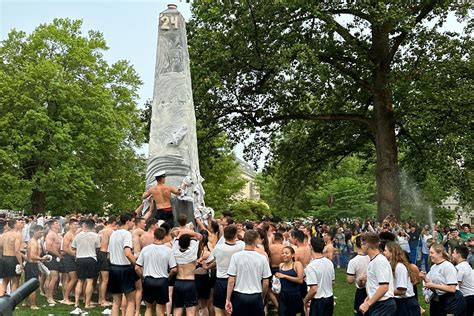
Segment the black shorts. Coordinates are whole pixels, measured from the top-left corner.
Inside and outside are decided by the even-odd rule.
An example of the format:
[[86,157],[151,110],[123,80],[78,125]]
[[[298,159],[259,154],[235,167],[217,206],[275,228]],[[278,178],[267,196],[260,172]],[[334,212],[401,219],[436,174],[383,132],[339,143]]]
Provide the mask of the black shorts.
[[50,271],[60,271],[60,263],[57,259],[59,258],[57,256],[50,254],[52,256],[52,260],[50,261],[45,261],[44,264]]
[[25,267],[25,282],[33,278],[39,278],[39,272],[38,263],[34,263],[26,262]]
[[405,298],[396,298],[395,300],[397,308],[397,315],[410,316],[421,316],[421,312],[420,305],[414,295],[413,297]]
[[195,280],[196,288],[198,295],[198,299],[209,299],[211,290],[210,281],[209,275],[207,273],[205,274],[195,274]]
[[227,278],[217,278],[216,281],[214,288],[213,297],[213,305],[218,308],[223,309],[225,309],[226,295],[228,280]]
[[459,290],[455,290],[457,291],[454,293],[447,293],[439,296],[439,301],[442,308],[446,314],[452,314],[455,316],[461,315],[465,315],[466,311],[466,302],[462,294]]
[[107,252],[99,251],[97,253],[97,258],[100,272],[101,271],[109,271],[110,261],[108,257],[107,256]]
[[109,275],[109,279],[107,288],[109,292],[113,294],[117,294],[124,293],[124,294],[135,291],[135,287],[136,275],[133,265],[116,265],[110,264]]
[[169,302],[168,283],[168,278],[162,277],[164,278],[155,278],[150,276],[146,276],[144,280],[143,285],[143,292],[142,296],[143,300],[150,304],[157,304],[164,305]]
[[389,299],[382,301],[378,301],[371,306],[370,309],[370,315],[373,316],[392,316],[396,315],[396,310],[397,312],[395,300],[394,298],[389,298]]
[[71,256],[72,255],[65,254],[64,258],[63,259],[64,272],[66,273],[78,271],[77,270],[75,257]]
[[1,278],[5,277],[3,276],[4,272],[4,266],[3,257],[0,253],[0,278]]
[[311,300],[309,316],[332,316],[334,311],[334,298],[332,295],[331,297],[314,299]]
[[363,304],[367,296],[367,293],[365,288],[357,288],[355,293],[354,306],[354,315],[361,316],[368,316],[370,315],[370,311],[367,311],[364,315],[359,309],[360,305]]
[[78,279],[82,280],[87,279],[92,279],[97,278],[99,273],[97,261],[93,258],[91,257],[87,257],[89,258],[77,258],[76,260],[77,274]]
[[156,219],[158,220],[162,220],[170,225],[170,229],[174,227],[174,219],[173,212],[174,211],[170,210],[157,209],[155,216]]
[[177,279],[174,285],[173,294],[172,298],[174,307],[179,308],[183,308],[195,306],[198,304],[197,299],[197,293],[196,289],[195,280],[183,280]]
[[474,295],[470,295],[468,296],[464,296],[464,297],[466,304],[466,315],[470,316],[473,315],[474,315]]
[[18,263],[16,256],[3,256],[2,259],[2,263],[3,269],[2,267],[3,273],[2,277],[7,277],[9,278],[19,276],[16,272],[16,267]]
[[258,316],[264,316],[264,307],[262,295],[261,293],[249,294],[245,294],[233,291],[231,300],[233,309],[232,315]]

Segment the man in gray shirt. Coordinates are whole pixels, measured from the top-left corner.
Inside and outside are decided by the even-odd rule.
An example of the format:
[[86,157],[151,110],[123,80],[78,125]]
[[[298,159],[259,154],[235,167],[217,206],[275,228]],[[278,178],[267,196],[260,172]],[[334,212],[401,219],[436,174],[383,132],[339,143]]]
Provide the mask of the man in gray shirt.
[[76,262],[78,282],[77,282],[75,290],[75,303],[76,309],[79,305],[79,300],[81,295],[84,279],[86,282],[84,299],[85,303],[85,308],[92,308],[91,300],[93,288],[93,280],[98,277],[97,251],[100,247],[100,239],[98,235],[95,231],[95,222],[91,219],[86,219],[82,225],[82,231],[76,235],[72,242],[71,247],[76,250]]

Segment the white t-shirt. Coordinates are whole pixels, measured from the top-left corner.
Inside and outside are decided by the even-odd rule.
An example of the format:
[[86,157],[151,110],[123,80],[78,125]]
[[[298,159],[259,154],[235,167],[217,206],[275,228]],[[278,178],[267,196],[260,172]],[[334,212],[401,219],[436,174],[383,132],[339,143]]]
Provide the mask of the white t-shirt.
[[366,288],[367,294],[369,298],[373,296],[379,286],[383,284],[389,284],[388,291],[384,295],[379,301],[383,301],[394,297],[393,284],[394,284],[391,266],[386,257],[381,254],[377,254],[370,262],[368,266]]
[[175,258],[177,264],[187,264],[197,260],[197,255],[199,247],[199,241],[195,240],[191,240],[190,245],[185,251],[182,251],[179,246],[179,240],[177,239],[176,238],[173,244],[173,251]]
[[217,278],[228,278],[228,269],[232,255],[237,252],[244,250],[245,245],[242,241],[238,241],[234,244],[230,244],[226,242],[221,244],[217,244],[211,253],[206,261],[208,263],[213,262],[211,261],[216,260],[216,274]]
[[306,278],[306,284],[309,286],[314,285],[318,286],[316,294],[313,299],[328,298],[333,296],[333,282],[335,278],[335,274],[334,267],[333,263],[326,257],[314,259],[306,266],[304,270]]
[[92,258],[97,260],[96,253],[96,249],[100,247],[100,239],[97,233],[90,231],[82,231],[76,235],[73,240],[71,244],[72,248],[76,249],[76,258]]
[[168,278],[168,269],[176,268],[176,261],[172,249],[164,245],[151,244],[146,246],[142,249],[140,254],[136,262],[137,265],[143,267],[143,273],[144,277],[149,276],[156,278]]
[[[367,255],[360,255],[358,254],[353,258],[349,261],[346,274],[349,275],[354,276],[356,280],[359,280],[362,275],[367,275],[367,269],[370,261],[370,257]],[[357,283],[356,281],[355,284],[357,288],[361,288]]]
[[463,294],[463,296],[467,296],[474,295],[474,271],[468,263],[467,261],[464,261],[456,265],[457,275],[457,279],[459,283],[459,289]]
[[413,284],[412,284],[410,279],[409,272],[405,265],[399,262],[396,266],[395,270],[394,279],[394,288],[398,289],[399,288],[406,289],[406,291],[404,295],[397,295],[394,297],[399,298],[407,298],[412,297],[415,295],[413,289]]
[[271,273],[269,263],[266,257],[254,251],[244,250],[233,254],[231,258],[228,270],[228,276],[235,276],[235,282],[234,291],[244,294],[251,294],[262,293],[262,280],[271,277]]
[[113,232],[110,237],[109,242],[108,251],[110,255],[110,263],[116,265],[130,265],[131,263],[125,255],[124,253],[124,249],[127,248],[133,249],[132,239],[132,235],[130,231],[124,229],[120,229]]
[[[453,264],[452,264],[446,260],[437,264],[433,264],[427,276],[432,282],[436,284],[453,285],[458,285],[457,271]],[[438,295],[446,294],[446,292],[437,289],[436,291]]]

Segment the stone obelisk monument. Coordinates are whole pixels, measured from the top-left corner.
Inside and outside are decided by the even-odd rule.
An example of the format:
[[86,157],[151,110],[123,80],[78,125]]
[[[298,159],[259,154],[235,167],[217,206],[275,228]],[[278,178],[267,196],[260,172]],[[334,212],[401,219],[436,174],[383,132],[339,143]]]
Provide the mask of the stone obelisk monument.
[[194,218],[193,213],[196,202],[196,197],[202,189],[199,167],[196,130],[196,122],[193,102],[188,50],[187,45],[186,27],[184,19],[174,5],[170,4],[167,9],[160,14],[159,19],[158,38],[151,123],[149,147],[149,158],[146,178],[147,188],[155,183],[154,175],[158,172],[165,171],[167,175],[166,183],[173,186],[180,187],[184,180],[188,185],[185,190],[185,196],[173,197],[172,202],[175,219],[177,214],[183,213],[187,214],[190,220]]

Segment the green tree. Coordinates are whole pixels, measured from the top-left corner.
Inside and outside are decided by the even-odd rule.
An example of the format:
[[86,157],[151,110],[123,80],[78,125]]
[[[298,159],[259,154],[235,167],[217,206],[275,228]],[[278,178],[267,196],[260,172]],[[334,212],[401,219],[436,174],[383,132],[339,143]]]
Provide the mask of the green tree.
[[[261,154],[261,146],[270,140],[277,143],[287,127],[297,137],[285,139],[293,143],[293,153],[298,159],[284,160],[296,168],[291,169],[295,176],[289,179],[295,189],[301,189],[301,183],[322,163],[329,159],[336,160],[351,153],[362,152],[368,156],[374,156],[377,193],[377,212],[379,220],[389,214],[400,216],[400,189],[398,141],[407,153],[416,151],[415,140],[429,136],[434,142],[432,149],[440,142],[445,150],[436,157],[438,163],[447,166],[453,175],[463,173],[472,156],[472,146],[468,149],[467,140],[472,139],[472,132],[462,140],[457,135],[467,132],[432,124],[438,110],[442,109],[444,122],[454,119],[463,124],[468,124],[469,110],[465,103],[472,99],[472,49],[472,38],[468,35],[439,31],[449,12],[456,12],[460,18],[465,18],[473,7],[471,2],[427,1],[412,3],[393,1],[357,2],[353,3],[276,1],[219,2],[196,0],[193,4],[193,18],[190,25],[191,60],[196,60],[193,72],[199,74],[201,84],[193,85],[207,94],[199,104],[208,119],[224,123],[233,138],[246,137],[246,131],[256,134],[253,156]],[[436,93],[436,87],[450,87],[448,93]],[[468,89],[456,88],[454,83],[461,81]],[[454,73],[449,72],[450,59],[456,65]],[[444,159],[448,152],[454,154],[451,159]],[[464,189],[469,188],[471,182],[465,181]],[[448,82],[443,82],[442,76],[449,76]],[[464,33],[469,34],[472,22]]]
[[50,24],[41,24],[30,34],[15,30],[10,31],[7,39],[0,43],[0,199],[2,208],[26,209],[35,212],[67,213],[73,211],[85,211],[100,212],[106,207],[113,211],[134,208],[139,202],[143,184],[143,159],[136,155],[134,149],[140,145],[143,139],[137,107],[137,90],[141,82],[136,72],[127,62],[122,60],[110,65],[103,59],[103,52],[108,49],[101,33],[90,30],[86,36],[81,32],[82,20],[56,19]]
[[269,207],[265,202],[261,200],[249,199],[243,199],[236,202],[229,207],[232,212],[234,218],[240,221],[251,220],[261,220],[265,218],[269,218],[273,215]]

